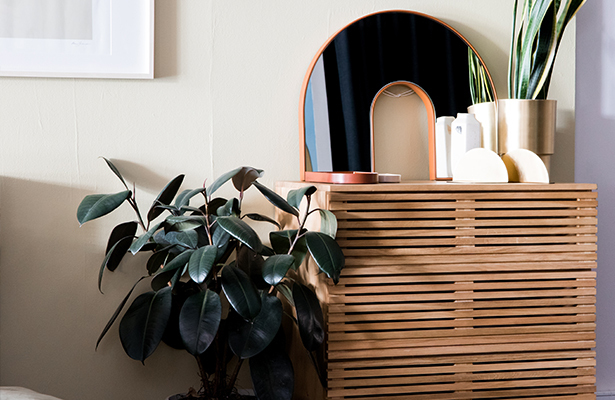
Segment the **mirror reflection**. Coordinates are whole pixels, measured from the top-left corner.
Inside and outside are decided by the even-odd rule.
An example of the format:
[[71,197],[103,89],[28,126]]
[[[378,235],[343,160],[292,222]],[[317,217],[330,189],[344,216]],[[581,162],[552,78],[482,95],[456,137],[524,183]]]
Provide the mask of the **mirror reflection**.
[[454,116],[459,112],[467,112],[467,107],[472,104],[469,80],[468,49],[475,50],[458,33],[443,23],[426,15],[402,11],[386,11],[367,16],[350,24],[328,41],[315,59],[304,84],[302,137],[305,153],[305,171],[373,171],[375,165],[370,117],[372,102],[381,89],[392,82],[401,81],[413,82],[427,93],[437,116]]

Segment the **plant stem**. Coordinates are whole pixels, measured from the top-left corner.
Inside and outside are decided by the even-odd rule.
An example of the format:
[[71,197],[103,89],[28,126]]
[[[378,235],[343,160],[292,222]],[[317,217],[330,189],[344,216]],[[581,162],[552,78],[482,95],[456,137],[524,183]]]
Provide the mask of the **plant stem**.
[[307,200],[306,212],[305,214],[302,223],[299,217],[297,217],[299,224],[300,225],[296,235],[289,249],[288,254],[291,254],[300,236],[300,234],[304,227],[306,223],[308,217],[311,213],[310,209],[311,197],[311,196],[306,196]]
[[148,228],[145,224],[141,216],[137,205],[135,201],[134,195],[134,191],[133,193],[133,197],[132,198],[128,198],[128,201],[131,206],[135,211],[137,215],[139,224],[146,233],[148,229]]
[[199,375],[201,379],[201,382],[202,386],[206,393],[210,393],[209,382],[208,377],[204,369],[200,356],[195,356],[199,369]]
[[237,363],[234,369],[229,381],[227,394],[229,394],[232,389],[233,389],[239,372],[241,367],[244,360],[242,359],[238,359]]

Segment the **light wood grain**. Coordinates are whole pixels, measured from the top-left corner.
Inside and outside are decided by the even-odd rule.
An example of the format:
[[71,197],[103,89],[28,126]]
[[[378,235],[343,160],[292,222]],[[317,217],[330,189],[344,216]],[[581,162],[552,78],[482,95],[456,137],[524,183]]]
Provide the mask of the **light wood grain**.
[[[303,277],[327,295],[319,295],[326,317],[326,367],[329,371],[325,399],[380,400],[406,399],[423,400],[487,399],[562,400],[595,400],[595,306],[597,198],[596,186],[591,184],[461,184],[429,182],[383,185],[316,185],[319,194],[315,203],[334,212],[338,220],[337,240],[347,259],[338,286],[321,276]],[[278,192],[285,193],[306,184],[293,182],[278,184]]]

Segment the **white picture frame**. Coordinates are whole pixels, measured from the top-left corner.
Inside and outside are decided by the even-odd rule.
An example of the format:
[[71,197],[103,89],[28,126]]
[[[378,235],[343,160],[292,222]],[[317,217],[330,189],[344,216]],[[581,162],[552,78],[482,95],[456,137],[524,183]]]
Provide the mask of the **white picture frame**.
[[[0,0],[0,76],[27,77],[150,79],[154,79],[154,0],[57,0],[50,2],[43,0]],[[91,21],[86,18],[91,11]]]

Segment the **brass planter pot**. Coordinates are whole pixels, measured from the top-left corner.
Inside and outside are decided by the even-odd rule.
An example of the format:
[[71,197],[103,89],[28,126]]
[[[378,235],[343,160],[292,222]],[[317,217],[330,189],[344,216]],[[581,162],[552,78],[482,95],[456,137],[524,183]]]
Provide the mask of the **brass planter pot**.
[[475,118],[481,123],[481,147],[491,150],[498,153],[497,134],[496,125],[497,127],[496,109],[495,102],[486,102],[472,105],[468,107],[468,113],[474,114]]
[[498,101],[497,107],[498,123],[497,129],[498,135],[498,154],[504,154],[515,149],[522,148],[530,150],[540,156],[550,172],[550,158],[554,151],[554,140],[556,125],[557,100],[502,99]]

